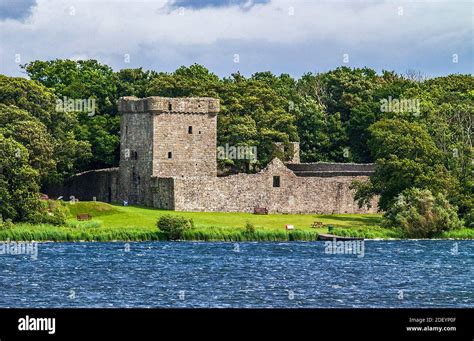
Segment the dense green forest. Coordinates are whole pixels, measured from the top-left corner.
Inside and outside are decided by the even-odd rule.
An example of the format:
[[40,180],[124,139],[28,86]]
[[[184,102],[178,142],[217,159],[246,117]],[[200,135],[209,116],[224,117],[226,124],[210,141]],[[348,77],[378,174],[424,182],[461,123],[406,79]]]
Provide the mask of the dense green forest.
[[[166,96],[173,97],[204,96],[220,98],[222,110],[218,116],[218,145],[257,146],[258,163],[249,165],[247,160],[219,160],[219,168],[237,171],[258,171],[278,153],[273,142],[284,142],[291,151],[290,141],[300,141],[302,162],[322,161],[376,163],[376,171],[368,183],[353,183],[357,199],[361,205],[367,204],[373,196],[380,196],[380,208],[384,211],[387,225],[423,228],[426,236],[434,235],[438,230],[460,226],[473,227],[473,159],[474,76],[470,75],[453,75],[428,79],[415,73],[400,75],[386,70],[379,74],[373,69],[340,67],[332,71],[317,74],[307,73],[297,80],[287,74],[274,75],[270,72],[258,72],[247,78],[238,73],[221,78],[200,65],[183,66],[171,73],[130,69],[115,72],[108,66],[93,60],[78,61],[56,60],[52,61],[35,61],[22,66],[30,80],[0,75],[0,213],[5,221],[49,221],[59,208],[38,200],[41,187],[48,184],[60,183],[77,172],[119,165],[119,120],[116,101],[122,96]],[[69,99],[95,99],[95,113],[58,110],[57,100]]]

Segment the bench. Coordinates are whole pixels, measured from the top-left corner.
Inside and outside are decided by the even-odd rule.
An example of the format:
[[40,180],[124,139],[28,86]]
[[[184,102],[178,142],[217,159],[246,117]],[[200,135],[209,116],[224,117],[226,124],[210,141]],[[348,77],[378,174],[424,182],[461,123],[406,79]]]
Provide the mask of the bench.
[[323,223],[319,221],[315,221],[311,226],[313,228],[320,228],[324,227],[324,224]]
[[268,213],[268,209],[263,207],[254,207],[254,214],[267,215]]
[[81,214],[77,214],[77,220],[80,221],[91,220],[92,218],[92,216],[90,214],[86,213],[79,213]]

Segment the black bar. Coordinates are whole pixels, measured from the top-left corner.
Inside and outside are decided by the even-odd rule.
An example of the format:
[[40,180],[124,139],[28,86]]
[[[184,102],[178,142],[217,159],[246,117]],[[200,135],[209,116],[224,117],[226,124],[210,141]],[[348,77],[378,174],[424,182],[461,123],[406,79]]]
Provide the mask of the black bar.
[[[90,309],[0,309],[0,341],[21,339],[48,340],[79,339],[90,340],[102,337],[109,341],[112,337],[127,338],[134,340],[148,339],[152,340],[180,338],[185,335],[196,340],[206,337],[214,336],[223,340],[241,338],[246,341],[249,336],[276,337],[280,340],[285,336],[292,340],[306,339],[311,340],[361,340],[372,339],[383,340],[387,339],[402,340],[474,340],[474,326],[473,309]],[[48,330],[38,331],[18,331],[19,319],[27,317],[31,318],[55,318],[55,334],[48,334]],[[407,327],[441,327],[456,328],[456,331],[436,330],[407,331]],[[446,318],[456,321],[442,320]]]

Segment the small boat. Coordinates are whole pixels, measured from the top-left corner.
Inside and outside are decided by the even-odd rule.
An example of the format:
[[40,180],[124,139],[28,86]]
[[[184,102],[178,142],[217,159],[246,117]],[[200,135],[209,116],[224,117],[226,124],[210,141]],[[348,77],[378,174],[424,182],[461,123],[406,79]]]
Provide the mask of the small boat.
[[356,237],[347,237],[334,235],[328,234],[319,234],[317,240],[321,240],[330,241],[334,240],[339,241],[358,240],[364,240],[364,238]]

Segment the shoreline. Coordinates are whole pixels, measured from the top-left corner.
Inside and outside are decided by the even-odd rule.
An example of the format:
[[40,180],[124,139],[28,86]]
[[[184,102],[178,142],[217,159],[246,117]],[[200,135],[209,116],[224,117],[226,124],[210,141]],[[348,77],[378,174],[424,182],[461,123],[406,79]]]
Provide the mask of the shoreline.
[[[226,240],[155,240],[151,239],[147,240],[119,240],[121,239],[103,241],[95,240],[42,240],[12,239],[0,239],[0,243],[12,242],[19,243],[23,242],[26,243],[99,243],[135,243],[158,242],[170,243],[170,242],[178,244],[191,242],[196,243],[283,243],[281,242],[295,243],[302,242],[300,243],[319,242],[323,243],[328,241],[326,240],[242,240],[238,241]],[[415,239],[391,238],[384,239],[382,238],[367,238],[362,241],[381,241],[385,242],[400,241],[474,241],[474,239],[448,238]]]
[[[344,237],[362,238],[366,240],[407,240],[399,230],[381,227],[382,214],[309,214],[287,215],[277,214],[259,215],[237,212],[185,212],[153,209],[136,206],[121,206],[98,202],[79,202],[72,205],[67,205],[69,212],[65,221],[62,225],[19,223],[0,230],[0,241],[85,242],[125,242],[168,241],[167,235],[158,229],[157,222],[165,214],[192,220],[194,227],[184,230],[179,238],[181,241],[204,242],[278,242],[301,241],[316,241],[319,235],[328,234]],[[444,232],[434,238],[419,240],[474,240],[474,229],[463,228]],[[88,213],[92,219],[85,221],[77,221],[77,215]],[[295,229],[287,230],[287,225],[293,225]]]

